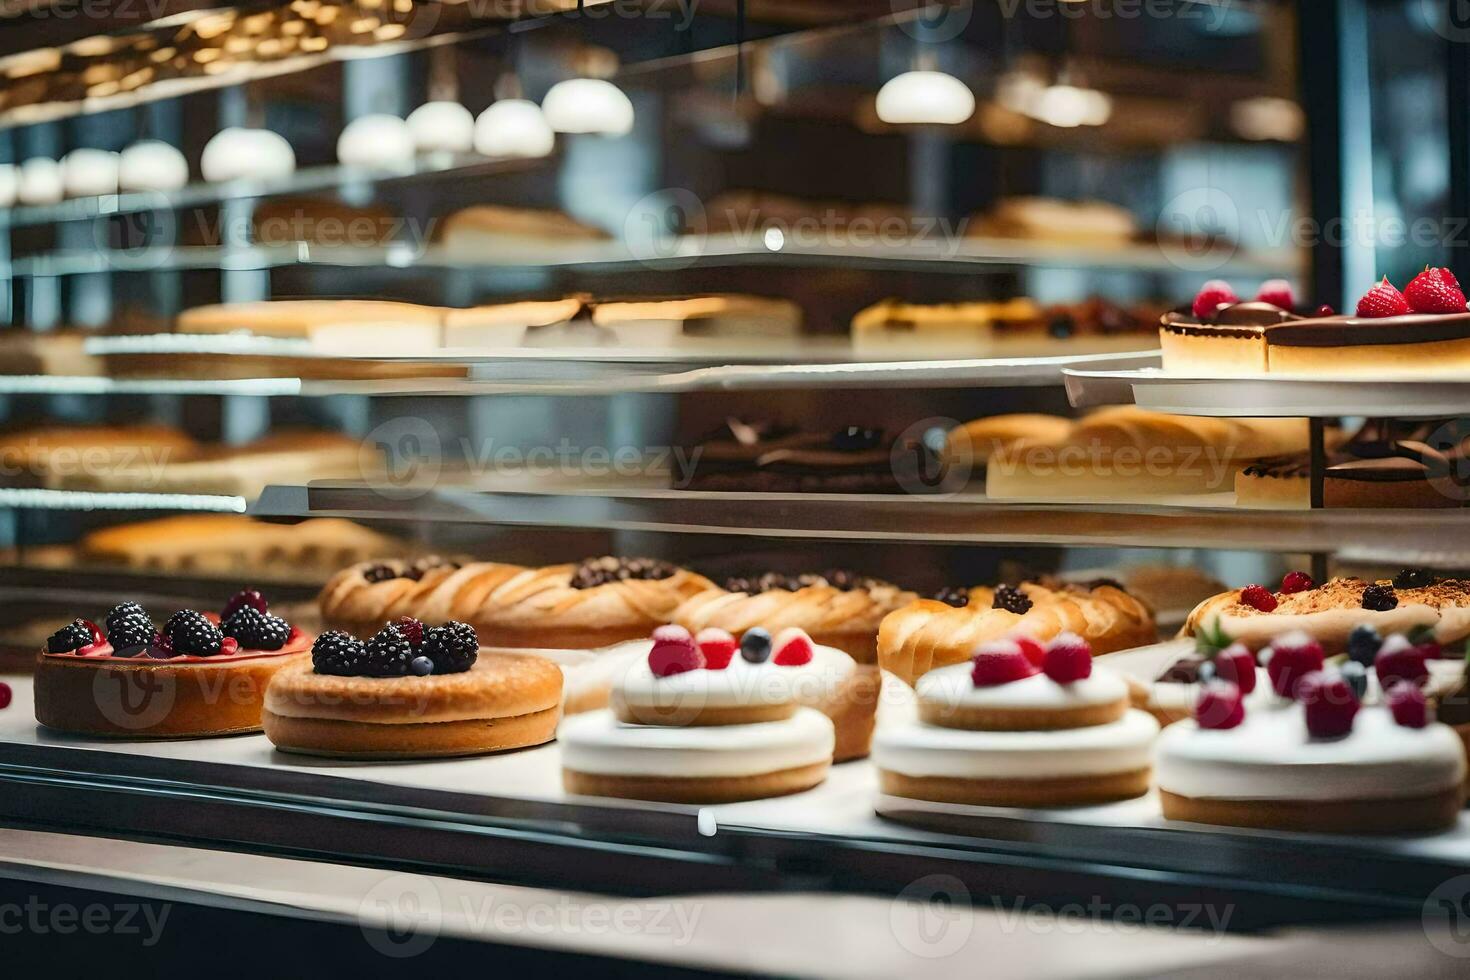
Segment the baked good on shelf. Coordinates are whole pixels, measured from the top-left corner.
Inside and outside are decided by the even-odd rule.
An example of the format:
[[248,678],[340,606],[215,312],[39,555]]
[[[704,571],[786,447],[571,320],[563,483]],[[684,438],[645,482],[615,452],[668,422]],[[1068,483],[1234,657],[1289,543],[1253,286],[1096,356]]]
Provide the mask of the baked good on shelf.
[[1325,307],[1307,316],[1293,309],[1288,295],[1273,301],[1265,297],[1241,303],[1227,284],[1215,280],[1205,284],[1189,309],[1168,313],[1161,319],[1160,342],[1166,372],[1210,378],[1273,374],[1373,377],[1452,375],[1470,365],[1470,316],[1459,284],[1447,269],[1426,269],[1400,293],[1385,279],[1361,298],[1353,315],[1337,314]]
[[1140,350],[1150,348],[1161,310],[1154,306],[1125,307],[1097,297],[1077,303],[1042,306],[1028,297],[1003,301],[918,304],[886,299],[857,313],[851,324],[852,343],[857,351],[898,358],[943,356],[966,357],[1038,356]]
[[145,739],[208,737],[260,730],[263,697],[270,680],[311,648],[312,637],[269,612],[265,598],[251,589],[229,599],[218,616],[186,610],[173,614],[160,629],[138,603],[125,603],[110,610],[102,628],[80,618],[51,636],[36,662],[35,707],[37,721],[48,728],[85,735]]
[[1052,443],[1065,438],[1073,429],[1074,421],[1062,417],[1037,413],[1012,413],[985,417],[957,426],[946,434],[942,461],[947,468],[981,476],[992,457],[1014,446],[1033,442]]
[[699,442],[690,454],[688,468],[674,474],[676,489],[705,491],[893,493],[915,491],[931,486],[923,477],[929,472],[930,451],[916,442],[901,444],[883,429],[852,425],[833,432],[802,432],[776,423],[732,419]]
[[578,343],[597,343],[597,331],[587,320],[588,296],[572,296],[563,299],[493,304],[445,311],[444,346],[448,348],[500,348],[560,346]]
[[538,657],[509,655],[481,658],[473,627],[453,621],[434,627],[410,618],[383,625],[366,643],[338,630],[321,634],[313,645],[311,656],[281,671],[267,689],[263,717],[265,734],[280,750],[297,753],[363,759],[399,759],[472,755],[540,745],[553,739],[560,714],[561,674],[553,664]]
[[702,212],[691,215],[692,225],[686,231],[696,234],[736,236],[751,245],[758,244],[767,229],[776,229],[796,244],[831,244],[831,235],[850,235],[856,243],[888,240],[894,236],[908,236],[917,230],[913,212],[905,205],[887,202],[860,202],[798,198],[794,196],[755,190],[732,190],[719,193],[703,205]]
[[1377,704],[1363,704],[1347,675],[1317,666],[1296,679],[1287,696],[1268,704],[1246,705],[1237,687],[1227,683],[1207,684],[1196,703],[1195,718],[1168,727],[1159,740],[1156,767],[1160,799],[1166,819],[1280,830],[1349,833],[1396,833],[1447,829],[1455,824],[1464,801],[1465,750],[1455,732],[1434,720],[1426,698],[1415,682],[1398,681]]
[[95,376],[101,374],[101,361],[85,352],[84,347],[89,332],[80,330],[37,331],[15,328],[0,332],[0,374],[13,375]]
[[592,323],[612,334],[613,342],[621,346],[665,349],[692,345],[697,346],[723,342],[727,344],[797,336],[803,317],[799,306],[787,299],[735,294],[716,294],[683,298],[619,299],[596,302],[591,309]]
[[591,650],[647,636],[654,627],[668,623],[674,610],[684,599],[714,586],[703,576],[657,560],[606,557],[536,569],[494,562],[450,563],[388,561],[361,564],[342,570],[327,583],[318,599],[324,623],[362,635],[385,620],[406,614],[429,620],[453,619],[473,625],[484,645],[504,648]]
[[559,211],[490,205],[476,205],[455,212],[441,220],[437,233],[441,247],[447,252],[470,256],[491,253],[509,252],[538,247],[548,248],[608,241],[612,237],[602,229],[579,221]]
[[272,246],[308,243],[331,248],[377,247],[392,241],[405,222],[380,205],[356,206],[332,199],[308,197],[285,197],[259,201],[251,215],[254,239],[258,244]]
[[928,672],[917,683],[918,721],[881,728],[874,741],[873,758],[884,794],[946,803],[1010,806],[1048,806],[1106,802],[1144,795],[1149,785],[1152,747],[1160,726],[1146,713],[1130,708],[1128,684],[1102,666],[1094,666],[1091,647],[1080,636],[1063,632],[1046,644],[1003,639],[979,643],[970,659]]
[[76,561],[89,564],[97,563],[153,572],[268,576],[277,580],[311,578],[328,575],[348,564],[374,558],[397,556],[408,550],[405,543],[345,520],[334,518],[316,518],[289,525],[272,524],[233,514],[188,514],[120,525],[87,532],[76,545]]
[[196,442],[184,433],[171,427],[158,425],[130,426],[49,426],[13,431],[0,436],[0,474],[8,485],[59,487],[125,466],[161,466],[174,459],[187,458],[197,450]]
[[1158,637],[1152,613],[1148,607],[1112,583],[1103,582],[1092,585],[1046,582],[1025,582],[1017,586],[977,587],[968,591],[946,589],[939,599],[918,599],[887,615],[880,624],[877,646],[879,666],[913,686],[927,671],[967,661],[979,644],[1013,635],[1025,635],[1043,643],[1066,631],[1080,635],[1095,653],[1102,654],[1152,643]]
[[613,685],[612,709],[571,717],[560,731],[564,785],[569,793],[688,803],[711,803],[764,798],[803,791],[821,783],[830,767],[835,745],[834,725],[825,714],[800,704],[797,691],[804,685],[825,686],[830,665],[817,662],[817,646],[797,629],[772,636],[757,630],[743,638],[738,651],[733,636],[708,636],[702,644],[681,627],[667,626],[655,631],[647,656]]
[[247,333],[263,336],[290,338],[310,338],[315,329],[325,324],[398,324],[407,330],[433,330],[436,338],[443,316],[443,310],[408,303],[380,300],[345,299],[310,299],[231,303],[195,307],[180,313],[174,327],[178,333]]
[[1226,492],[1233,489],[1235,474],[1254,460],[1305,450],[1309,439],[1306,419],[1225,419],[1170,415],[1126,405],[1094,412],[1079,420],[1067,436],[1050,442],[1020,442],[992,457],[986,477],[986,494],[997,499],[1056,499],[1145,500],[1163,495]]
[[1069,201],[1037,196],[1018,196],[1000,199],[985,213],[970,219],[966,234],[972,237],[987,236],[1045,240],[1059,243],[1101,245],[1126,243],[1134,238],[1137,228],[1134,218],[1126,209],[1100,201]]

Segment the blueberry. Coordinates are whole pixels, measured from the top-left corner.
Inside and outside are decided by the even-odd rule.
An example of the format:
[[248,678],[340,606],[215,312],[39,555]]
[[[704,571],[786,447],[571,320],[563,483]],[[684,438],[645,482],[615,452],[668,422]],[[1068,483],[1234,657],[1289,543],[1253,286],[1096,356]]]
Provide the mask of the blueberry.
[[434,668],[434,664],[432,660],[425,656],[419,656],[411,660],[409,666],[410,672],[414,675],[419,676],[423,676],[431,674]]
[[1212,681],[1216,675],[1216,669],[1213,661],[1206,660],[1198,665],[1197,672],[1199,682],[1203,684]]
[[1382,644],[1382,640],[1377,630],[1370,625],[1364,624],[1356,627],[1351,631],[1347,641],[1347,651],[1352,661],[1365,666],[1372,666]]
[[749,630],[742,636],[740,647],[742,658],[751,663],[762,663],[768,660],[772,651],[772,639],[770,633],[765,629],[757,627]]
[[1356,697],[1360,702],[1365,697],[1368,683],[1367,668],[1361,663],[1355,660],[1351,660],[1342,664],[1340,671],[1342,677],[1353,691]]

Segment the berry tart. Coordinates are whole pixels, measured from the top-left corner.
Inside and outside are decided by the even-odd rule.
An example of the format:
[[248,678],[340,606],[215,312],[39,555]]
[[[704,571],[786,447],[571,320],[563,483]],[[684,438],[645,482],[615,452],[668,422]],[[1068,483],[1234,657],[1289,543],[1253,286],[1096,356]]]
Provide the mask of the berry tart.
[[365,642],[339,630],[323,633],[313,644],[310,657],[279,673],[267,691],[263,715],[265,734],[281,750],[303,754],[366,759],[400,759],[472,755],[538,745],[552,740],[560,715],[561,675],[554,663],[537,657],[509,655],[481,658],[473,627],[453,620],[433,627],[407,617],[385,625]]
[[977,645],[1020,633],[1044,643],[1065,631],[1080,635],[1096,653],[1102,654],[1152,643],[1158,638],[1152,610],[1113,582],[1103,580],[1089,584],[1064,584],[1051,581],[1023,583],[1019,586],[979,587],[967,591],[947,589],[936,598],[916,600],[883,618],[878,635],[878,664],[912,686],[929,670],[969,662]]
[[564,785],[569,793],[683,803],[715,803],[766,798],[804,791],[824,781],[832,760],[837,740],[833,723],[824,712],[802,705],[803,689],[822,690],[850,659],[839,651],[819,649],[801,630],[789,629],[773,639],[765,630],[750,630],[737,645],[730,635],[704,634],[698,641],[678,626],[657,630],[646,658],[613,684],[612,709],[569,718],[560,731]]
[[[1423,690],[1414,682],[1396,680],[1378,704],[1364,704],[1353,676],[1332,669],[1298,670],[1309,665],[1295,659],[1288,670],[1273,674],[1290,696],[1270,705],[1248,705],[1237,686],[1220,680],[1203,686],[1193,718],[1168,727],[1159,740],[1156,768],[1163,813],[1167,819],[1233,826],[1309,832],[1388,833],[1442,830],[1455,824],[1464,799],[1465,751],[1454,731],[1435,721]],[[1278,650],[1267,666],[1282,658]]]
[[1270,373],[1381,376],[1395,373],[1458,372],[1470,366],[1470,312],[1459,283],[1449,269],[1425,269],[1400,292],[1385,278],[1363,294],[1352,315],[1337,315],[1329,306],[1300,312],[1288,288],[1278,281],[1266,284],[1253,301],[1242,302],[1229,285],[1217,280],[1205,283],[1188,310],[1170,312],[1161,320],[1160,343],[1166,372],[1203,377],[1238,377]]
[[883,727],[874,739],[873,756],[885,795],[948,803],[1007,806],[1048,806],[1110,802],[1144,795],[1149,785],[1152,746],[1160,726],[1149,714],[1130,708],[1129,687],[1123,678],[1093,664],[1091,647],[1081,636],[1065,632],[1044,645],[1024,634],[982,643],[968,660],[925,673],[917,683],[918,721]]
[[312,637],[270,612],[266,601],[257,590],[244,590],[229,600],[218,615],[190,610],[175,612],[160,629],[144,608],[129,601],[110,610],[102,627],[80,618],[52,635],[38,658],[35,679],[35,709],[37,721],[51,729],[87,735],[147,739],[203,737],[260,731],[264,693],[273,676],[297,661],[311,647]]

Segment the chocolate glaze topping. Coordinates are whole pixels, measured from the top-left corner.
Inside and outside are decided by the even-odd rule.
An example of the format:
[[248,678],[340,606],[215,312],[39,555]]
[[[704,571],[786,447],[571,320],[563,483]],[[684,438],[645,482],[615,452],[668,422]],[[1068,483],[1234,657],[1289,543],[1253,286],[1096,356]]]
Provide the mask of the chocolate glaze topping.
[[1401,344],[1470,339],[1470,312],[1446,314],[1409,314],[1393,317],[1371,318],[1343,315],[1324,317],[1304,317],[1267,303],[1253,301],[1220,306],[1213,317],[1197,318],[1188,310],[1173,311],[1161,319],[1163,329],[1179,334],[1236,337],[1264,336],[1269,344],[1294,347],[1331,347],[1370,344]]

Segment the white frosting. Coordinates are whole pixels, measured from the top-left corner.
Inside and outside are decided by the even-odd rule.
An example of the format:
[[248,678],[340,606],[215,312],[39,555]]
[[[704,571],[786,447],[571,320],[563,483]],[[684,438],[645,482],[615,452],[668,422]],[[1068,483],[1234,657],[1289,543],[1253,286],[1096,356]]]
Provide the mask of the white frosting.
[[916,684],[919,701],[945,708],[970,708],[1063,710],[1116,703],[1127,699],[1128,689],[1123,679],[1112,672],[1095,666],[1089,677],[1066,684],[1057,683],[1042,672],[1021,680],[994,686],[976,686],[971,679],[972,664],[966,661],[925,673]]
[[[1199,695],[1200,687],[1199,683],[1186,683],[1155,681],[1148,685],[1150,706],[1160,710],[1192,712]],[[1430,678],[1425,690],[1432,694],[1451,690],[1463,675],[1463,666],[1460,660],[1437,659],[1427,661]],[[1283,705],[1286,700],[1275,693],[1266,668],[1257,668],[1257,685],[1244,701],[1248,712],[1253,708],[1264,708]],[[1379,704],[1382,700],[1382,690],[1374,670],[1370,667],[1367,671],[1367,689],[1362,700],[1366,704]]]
[[877,768],[913,777],[1027,780],[1102,775],[1135,771],[1150,766],[1152,745],[1159,731],[1158,723],[1145,712],[1130,709],[1120,720],[1104,725],[1062,730],[1006,732],[973,731],[918,724],[878,727],[871,754]]
[[1313,740],[1308,735],[1302,705],[1290,703],[1263,710],[1247,710],[1245,722],[1231,730],[1202,730],[1190,719],[1168,727],[1159,741],[1155,778],[1160,789],[1185,797],[1208,799],[1320,801],[1404,798],[1428,795],[1458,785],[1465,777],[1465,753],[1457,734],[1447,726],[1435,723],[1421,729],[1399,726],[1386,708],[1366,707],[1358,711],[1351,734],[1336,740]]
[[774,657],[758,664],[747,662],[737,650],[728,666],[721,670],[700,669],[664,677],[654,676],[646,654],[652,645],[650,641],[639,641],[644,651],[614,683],[613,697],[635,707],[674,708],[717,708],[774,705],[792,703],[811,704],[828,695],[856,669],[855,661],[843,651],[813,644],[813,659],[806,665],[786,666],[774,664]]
[[608,775],[720,778],[761,775],[830,761],[835,743],[833,723],[819,711],[801,707],[790,719],[746,725],[695,727],[663,727],[625,724],[616,720],[610,711],[591,712],[564,720],[558,734],[564,768],[578,772]]

